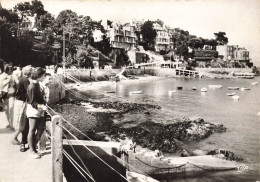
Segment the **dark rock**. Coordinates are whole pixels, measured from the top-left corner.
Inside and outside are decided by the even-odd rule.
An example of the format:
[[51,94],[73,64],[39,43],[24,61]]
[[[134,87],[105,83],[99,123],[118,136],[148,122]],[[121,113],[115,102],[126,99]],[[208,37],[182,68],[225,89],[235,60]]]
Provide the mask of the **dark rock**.
[[234,154],[233,152],[221,149],[217,149],[210,151],[206,154],[209,155],[214,155],[223,154],[226,160],[237,161],[243,161],[243,158],[240,156]]
[[[67,101],[67,104],[64,100],[60,105],[53,106],[56,111],[60,113],[74,125],[82,131],[87,132],[90,137],[95,140],[106,140],[104,136],[98,136],[94,133],[103,132],[114,140],[123,139],[126,137],[132,137],[135,142],[143,147],[147,147],[153,150],[158,149],[164,152],[172,153],[180,150],[183,143],[191,141],[198,141],[206,138],[212,134],[218,132],[223,132],[227,129],[222,125],[209,123],[200,118],[193,120],[186,117],[181,120],[175,121],[171,121],[171,124],[164,125],[164,124],[147,121],[130,127],[124,127],[120,124],[116,125],[113,121],[114,117],[122,116],[125,113],[142,112],[148,115],[151,114],[151,110],[161,108],[157,105],[133,103],[111,102],[86,101],[84,102],[89,102],[96,108],[101,107],[107,109],[115,109],[121,112],[116,114],[108,113],[92,113],[86,112],[86,109],[76,103],[79,101]],[[83,139],[84,137],[74,130],[73,133],[77,133],[78,139]],[[139,123],[135,121],[130,121],[133,123]],[[65,122],[64,125],[70,128]]]
[[143,113],[149,115],[151,114],[149,111],[147,111],[145,112]]

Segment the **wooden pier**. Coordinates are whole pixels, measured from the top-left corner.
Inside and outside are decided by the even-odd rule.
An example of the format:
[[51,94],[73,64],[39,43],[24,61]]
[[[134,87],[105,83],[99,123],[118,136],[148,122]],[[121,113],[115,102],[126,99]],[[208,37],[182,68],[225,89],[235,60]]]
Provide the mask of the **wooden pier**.
[[176,76],[185,77],[199,77],[199,72],[198,71],[188,70],[180,69],[176,69]]

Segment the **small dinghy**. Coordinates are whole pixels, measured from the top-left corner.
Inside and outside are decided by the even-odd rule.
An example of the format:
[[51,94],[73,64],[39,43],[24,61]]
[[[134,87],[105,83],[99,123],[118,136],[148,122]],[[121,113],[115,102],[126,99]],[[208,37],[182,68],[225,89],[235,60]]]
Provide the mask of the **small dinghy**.
[[130,93],[130,95],[133,94],[141,94],[143,92],[141,91],[133,91],[128,93]]
[[250,84],[254,85],[257,85],[259,83],[257,82],[254,82]]
[[209,90],[205,87],[201,89],[201,92],[207,92]]
[[178,90],[182,90],[183,88],[184,87],[179,87],[181,86],[177,87]]
[[252,90],[249,88],[245,87],[241,87],[241,91],[248,90]]
[[208,85],[208,87],[213,89],[218,88],[222,88],[224,86],[220,85]]
[[115,91],[105,91],[105,93],[115,93]]
[[196,87],[192,87],[192,90],[197,90],[197,88]]
[[133,182],[158,182],[160,181],[156,180],[153,178],[149,176],[146,176],[146,175],[135,172],[126,171],[126,177],[128,181]]
[[237,100],[239,100],[240,97],[238,95],[234,95],[233,97],[232,95],[232,99]]
[[227,93],[227,96],[233,96],[237,93],[234,92],[232,93]]
[[239,87],[228,87],[228,90],[239,90]]

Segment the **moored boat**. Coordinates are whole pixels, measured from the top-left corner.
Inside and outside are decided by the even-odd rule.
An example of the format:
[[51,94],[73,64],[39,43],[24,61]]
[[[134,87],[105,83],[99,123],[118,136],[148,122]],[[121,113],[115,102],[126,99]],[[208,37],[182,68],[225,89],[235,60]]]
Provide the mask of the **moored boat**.
[[128,93],[132,94],[141,94],[142,92],[140,89],[139,91],[134,91]]
[[234,92],[232,93],[227,93],[227,96],[233,96],[237,93]]
[[222,88],[224,86],[220,85],[208,85],[209,88],[214,88],[212,89],[218,88]]
[[239,90],[239,87],[228,87],[228,90]]
[[249,88],[245,87],[241,87],[241,91],[248,90],[252,90]]
[[205,87],[201,89],[201,92],[207,92],[209,90]]
[[196,87],[192,87],[192,90],[197,90],[197,88]]
[[115,93],[115,91],[105,91],[105,93]]
[[184,88],[180,86],[177,87],[178,90],[182,90]]
[[181,175],[182,174],[186,176],[190,174],[194,175],[197,171],[199,173],[205,171],[216,171],[235,170],[239,167],[240,163],[236,161],[226,160],[225,157],[217,155],[203,155],[199,156],[179,157],[170,157],[156,156],[153,154],[148,154],[151,152],[136,152],[130,151],[127,158],[129,166],[129,171],[133,171],[136,169],[140,169],[144,173],[153,177],[154,176],[173,174]]
[[250,84],[254,85],[257,85],[259,83],[257,82],[254,82]]

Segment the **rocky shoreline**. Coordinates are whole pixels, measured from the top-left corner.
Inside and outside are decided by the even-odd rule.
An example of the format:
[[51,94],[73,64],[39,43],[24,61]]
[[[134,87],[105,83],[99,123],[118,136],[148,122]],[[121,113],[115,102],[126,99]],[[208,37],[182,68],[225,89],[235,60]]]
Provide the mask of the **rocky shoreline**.
[[[151,104],[129,103],[125,103],[117,101],[113,102],[106,102],[83,100],[79,101],[69,100],[64,100],[59,103],[52,106],[58,113],[62,114],[64,118],[70,121],[75,127],[79,128],[92,139],[102,141],[112,140],[116,141],[123,140],[127,137],[130,138],[140,146],[153,150],[158,149],[167,153],[173,153],[180,152],[183,148],[183,144],[186,142],[203,140],[211,135],[211,134],[225,132],[226,128],[220,124],[214,124],[207,122],[200,118],[192,120],[188,118],[184,118],[178,121],[172,121],[172,124],[166,124],[156,123],[148,121],[129,126],[125,123],[119,123],[115,122],[117,117],[122,117],[126,114],[138,112],[148,116],[152,110],[161,109],[160,106]],[[88,139],[83,136],[65,122],[64,125],[69,129],[80,139]]]

